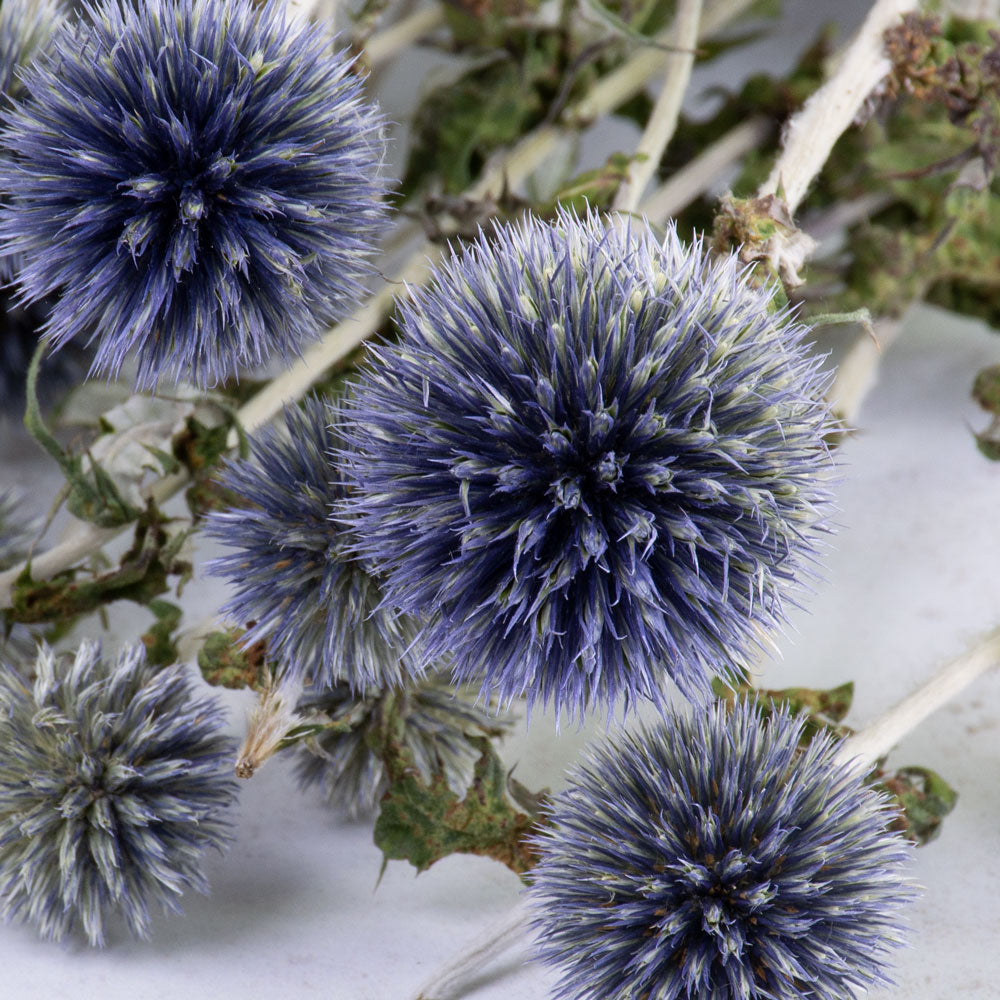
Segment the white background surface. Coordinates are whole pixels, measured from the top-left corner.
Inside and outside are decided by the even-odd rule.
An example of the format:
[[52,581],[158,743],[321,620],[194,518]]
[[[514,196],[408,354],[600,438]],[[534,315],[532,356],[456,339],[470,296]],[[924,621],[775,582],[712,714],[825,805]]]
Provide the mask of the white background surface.
[[[62,998],[140,1000],[192,997],[226,1000],[409,1000],[438,961],[505,913],[518,896],[518,879],[494,861],[449,857],[418,878],[404,862],[391,862],[376,891],[381,858],[371,842],[369,823],[340,821],[313,793],[299,793],[286,763],[278,759],[242,787],[236,842],[227,854],[209,861],[212,897],[186,897],[186,916],[157,919],[151,943],[132,942],[119,931],[105,951],[39,942],[31,928],[0,925],[0,999]],[[839,493],[843,529],[833,542],[825,580],[783,644],[783,659],[767,665],[761,679],[767,686],[856,684],[855,726],[874,716],[1000,619],[1000,468],[978,456],[967,424],[983,422],[967,394],[977,369],[1000,360],[1000,339],[980,325],[921,308],[884,361],[882,378],[860,419],[861,433],[844,447],[845,481]],[[1000,837],[1000,677],[993,674],[925,723],[890,759],[895,764],[918,763],[938,770],[962,795],[939,840],[916,854],[914,876],[927,890],[911,912],[911,948],[899,954],[898,987],[877,998],[988,1000],[1000,991],[1000,874],[996,861]],[[591,732],[566,731],[557,737],[550,718],[537,714],[529,731],[522,722],[502,750],[522,783],[554,787]],[[483,976],[469,1000],[544,1000],[551,980],[516,951]],[[3,428],[0,482],[20,484],[31,496],[49,496],[56,481],[45,461],[13,428]],[[791,59],[822,17],[846,18],[866,5],[792,1],[785,40],[756,53],[762,63]],[[187,593],[195,621],[222,600],[217,584],[201,582]],[[117,636],[131,638],[146,626],[146,617],[125,612],[113,616]],[[236,732],[249,699],[227,692]],[[741,70],[730,62],[718,71],[732,83]]]

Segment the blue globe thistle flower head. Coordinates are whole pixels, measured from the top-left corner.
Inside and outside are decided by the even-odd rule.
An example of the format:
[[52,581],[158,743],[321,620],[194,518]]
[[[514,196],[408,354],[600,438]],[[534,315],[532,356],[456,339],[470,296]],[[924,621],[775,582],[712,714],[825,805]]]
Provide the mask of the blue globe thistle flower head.
[[847,1000],[856,989],[888,983],[887,956],[902,942],[901,911],[914,893],[905,872],[911,852],[909,843],[887,828],[896,815],[887,798],[866,783],[864,775],[838,761],[836,741],[824,734],[800,751],[803,721],[782,711],[765,720],[759,708],[739,701],[731,710],[721,704],[697,707],[690,717],[671,711],[658,724],[592,750],[550,805],[550,821],[535,840],[540,857],[529,892],[540,958],[562,974],[554,996],[574,1000]]
[[660,697],[667,674],[689,698],[707,696],[717,663],[738,659],[782,622],[782,602],[809,563],[824,525],[831,460],[823,439],[833,422],[822,395],[827,379],[802,342],[808,329],[771,303],[772,292],[752,286],[736,257],[712,258],[701,245],[684,246],[671,228],[661,242],[646,227],[563,213],[553,223],[533,219],[501,226],[437,268],[432,284],[400,307],[401,343],[376,349],[359,385],[345,433],[353,453],[348,472],[355,490],[347,505],[362,556],[378,562],[386,574],[387,599],[407,612],[425,616],[428,653],[454,652],[458,681],[477,680],[505,701],[523,694],[577,714],[592,706]]
[[9,666],[0,669],[0,857],[0,907],[6,918],[18,918],[35,925],[43,938],[58,939],[80,928],[91,945],[103,945],[109,918],[119,914],[133,935],[148,937],[151,906],[179,912],[177,897],[188,887],[207,893],[202,859],[209,848],[221,848],[229,837],[224,814],[235,798],[235,782],[230,778],[234,744],[220,733],[224,718],[215,700],[192,696],[181,668],[156,669],[146,663],[142,645],[125,648],[114,661],[102,657],[99,643],[84,641],[73,656],[59,658],[45,645],[38,650],[32,684]]
[[299,407],[285,408],[283,426],[264,428],[250,440],[250,458],[229,463],[221,478],[224,487],[241,499],[238,506],[208,515],[205,529],[231,551],[207,563],[208,572],[231,581],[236,593],[222,611],[242,623],[253,622],[243,639],[247,645],[266,640],[269,658],[283,675],[307,679],[323,688],[342,680],[354,691],[399,684],[404,678],[423,674],[423,660],[415,644],[418,632],[415,621],[384,606],[379,578],[351,553],[347,530],[331,520],[331,512],[345,497],[341,474],[331,455],[340,445],[337,412],[315,396]]
[[293,20],[280,0],[143,0],[104,0],[82,4],[84,18],[57,29],[49,47],[23,76],[29,97],[4,115],[3,141],[15,152],[0,174],[9,201],[0,219],[3,252],[23,254],[18,287],[26,301],[61,292],[45,331],[57,348],[74,339],[95,340],[94,371],[116,376],[128,356],[136,359],[138,385],[149,388],[168,375],[207,385],[275,355],[288,356],[357,297],[370,252],[383,227],[382,121],[345,54],[334,52],[321,27]]
[[[346,684],[338,683],[330,687],[314,686],[306,690],[296,711],[304,716],[319,712],[334,721],[352,718],[352,728],[347,732],[326,731],[303,743],[296,768],[301,787],[320,786],[332,806],[353,818],[374,812],[388,787],[383,761],[370,745],[371,732],[383,722],[380,716],[384,691],[373,691],[358,699]],[[402,716],[401,739],[424,781],[429,782],[435,773],[442,773],[457,796],[464,796],[470,784],[479,752],[467,737],[494,736],[510,727],[510,719],[474,702],[461,690],[456,691],[442,674],[436,673],[392,690],[395,709]]]

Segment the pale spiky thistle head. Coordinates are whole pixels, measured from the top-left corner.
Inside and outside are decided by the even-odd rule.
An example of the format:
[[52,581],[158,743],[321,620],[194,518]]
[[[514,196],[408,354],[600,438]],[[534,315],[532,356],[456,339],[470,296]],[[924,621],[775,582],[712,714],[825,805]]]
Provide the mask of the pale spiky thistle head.
[[320,785],[331,804],[351,817],[374,812],[388,785],[382,760],[373,749],[370,738],[374,728],[382,724],[383,701],[388,695],[401,723],[398,732],[404,748],[424,780],[429,782],[435,774],[442,774],[455,794],[464,797],[480,752],[468,737],[498,736],[510,726],[510,717],[495,714],[491,705],[481,706],[465,692],[450,685],[444,675],[433,674],[387,692],[370,692],[364,697],[353,696],[346,683],[327,688],[314,687],[306,690],[298,708],[306,717],[317,716],[336,722],[350,720],[350,727],[345,733],[327,729],[304,741],[298,760],[298,776],[303,787]]
[[698,707],[688,716],[671,709],[660,723],[593,749],[571,776],[568,788],[553,799],[535,844],[540,856],[530,889],[540,957],[562,975],[554,995],[564,1000],[848,1000],[857,990],[888,983],[888,955],[902,941],[901,911],[914,892],[905,872],[912,846],[888,827],[897,815],[886,796],[867,783],[865,773],[842,765],[836,740],[824,733],[800,750],[804,721],[781,710],[767,718],[758,706],[742,702]]
[[120,914],[132,934],[148,937],[151,909],[179,911],[177,899],[185,889],[208,890],[202,864],[208,848],[221,848],[230,836],[225,814],[235,798],[235,785],[227,773],[233,745],[223,734],[224,716],[215,700],[193,695],[181,667],[160,669],[147,664],[142,644],[124,648],[116,659],[103,658],[99,643],[84,641],[73,656],[58,656],[43,644],[34,663],[33,684],[8,665],[0,671],[0,869],[0,905],[5,916],[33,923],[44,938],[59,939],[79,927],[92,945],[103,945],[108,918]]

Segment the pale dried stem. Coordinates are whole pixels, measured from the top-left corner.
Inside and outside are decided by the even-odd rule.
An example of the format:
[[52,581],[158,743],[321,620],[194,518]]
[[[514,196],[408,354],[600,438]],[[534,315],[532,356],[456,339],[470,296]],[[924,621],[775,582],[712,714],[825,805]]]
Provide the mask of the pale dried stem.
[[874,322],[875,340],[866,332],[858,335],[839,363],[834,379],[827,393],[827,398],[834,413],[848,429],[855,427],[863,403],[877,382],[877,375],[882,355],[898,337],[903,325],[902,318],[882,318]]
[[439,2],[415,11],[389,27],[371,37],[364,47],[369,64],[374,68],[382,65],[394,57],[400,52],[444,23],[444,8]]
[[832,77],[812,95],[789,123],[780,155],[769,176],[758,191],[758,197],[781,193],[790,215],[794,215],[809,186],[826,162],[833,147],[841,135],[853,122],[866,99],[890,72],[891,64],[884,52],[884,33],[904,15],[920,6],[917,0],[879,0],[873,6]]
[[467,944],[459,956],[439,968],[418,992],[415,1000],[448,1000],[461,995],[462,987],[467,985],[469,974],[477,971],[499,956],[525,939],[528,931],[528,908],[526,900],[522,899],[502,918]]
[[[267,423],[281,412],[286,403],[302,398],[325,374],[332,365],[347,356],[365,340],[389,312],[393,299],[401,290],[399,286],[404,283],[420,283],[425,277],[435,254],[435,248],[428,246],[415,252],[404,267],[399,281],[385,285],[353,316],[334,327],[320,340],[307,349],[300,359],[252,397],[239,411],[238,418],[244,430],[250,433]],[[235,432],[229,443],[232,448],[237,442]]]
[[949,662],[915,691],[860,731],[843,742],[838,758],[844,762],[855,762],[856,766],[867,770],[887,754],[900,740],[934,712],[959,694],[974,681],[988,671],[1000,665],[1000,628],[996,628],[966,652]]
[[727,132],[674,174],[639,205],[638,213],[655,223],[665,222],[684,210],[737,161],[760,145],[766,138],[772,126],[768,119],[752,118]]
[[[621,66],[598,81],[584,97],[567,109],[564,115],[566,120],[576,126],[587,124],[606,115],[639,93],[651,77],[662,70],[662,50],[652,47],[641,48]],[[478,181],[466,193],[469,198],[482,198],[490,194],[496,194],[505,186],[514,186],[543,164],[567,129],[552,125],[537,128],[486,168]],[[698,41],[708,37],[748,8],[752,0],[718,0],[707,8],[701,20]],[[656,37],[662,44],[672,44],[672,32],[669,30]]]
[[619,188],[613,204],[614,209],[623,213],[634,212],[646,188],[656,171],[665,150],[676,129],[684,96],[690,81],[702,12],[702,0],[679,0],[678,6],[671,33],[674,47],[680,50],[668,54],[665,73],[659,94],[635,151],[637,159],[629,167],[628,178]]

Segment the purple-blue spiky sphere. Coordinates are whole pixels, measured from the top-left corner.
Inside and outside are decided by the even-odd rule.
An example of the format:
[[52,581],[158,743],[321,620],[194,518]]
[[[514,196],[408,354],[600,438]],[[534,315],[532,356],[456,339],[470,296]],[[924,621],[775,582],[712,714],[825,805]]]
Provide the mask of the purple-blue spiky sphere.
[[752,286],[736,258],[711,258],[700,245],[684,246],[671,229],[661,241],[642,224],[563,214],[552,223],[532,219],[499,227],[436,269],[431,285],[400,307],[401,342],[374,350],[348,417],[350,495],[348,507],[361,554],[384,570],[388,600],[425,619],[428,654],[452,653],[458,680],[476,682],[505,701],[522,694],[576,714],[594,706],[659,697],[667,675],[691,698],[708,694],[711,674],[774,632],[782,618],[782,601],[810,561],[826,512],[831,464],[824,437],[833,424],[822,395],[827,379],[802,342],[808,330],[772,303],[772,292]]
[[333,454],[339,447],[338,417],[321,398],[311,397],[301,406],[284,410],[283,426],[265,427],[250,440],[250,457],[227,464],[221,482],[237,504],[208,516],[207,529],[228,551],[208,564],[209,571],[230,581],[235,594],[222,610],[242,623],[253,621],[243,640],[248,644],[267,641],[268,655],[282,674],[309,681],[322,690],[342,682],[354,693],[396,685],[423,674],[423,660],[415,648],[416,622],[383,606],[381,582],[375,570],[352,555],[350,536],[330,516],[344,499],[345,487]]
[[293,20],[280,0],[103,0],[83,4],[83,18],[57,28],[50,45],[24,76],[27,97],[4,114],[3,142],[13,153],[0,172],[6,203],[0,222],[3,252],[24,257],[17,283],[23,300],[61,294],[46,324],[46,335],[57,348],[72,340],[95,341],[94,371],[115,376],[128,358],[135,358],[138,385],[149,388],[168,375],[208,385],[276,355],[287,357],[355,299],[370,268],[368,257],[383,227],[382,122],[346,55],[334,51],[322,28]]
[[901,911],[914,892],[905,873],[911,845],[887,827],[896,815],[888,800],[838,757],[836,741],[822,734],[800,751],[804,723],[782,711],[766,719],[758,707],[742,703],[697,707],[689,717],[670,711],[661,722],[593,750],[549,808],[549,818],[535,841],[541,860],[533,870],[530,895],[540,957],[562,974],[555,996],[569,1000],[848,1000],[859,989],[887,983],[887,955],[902,941]]

